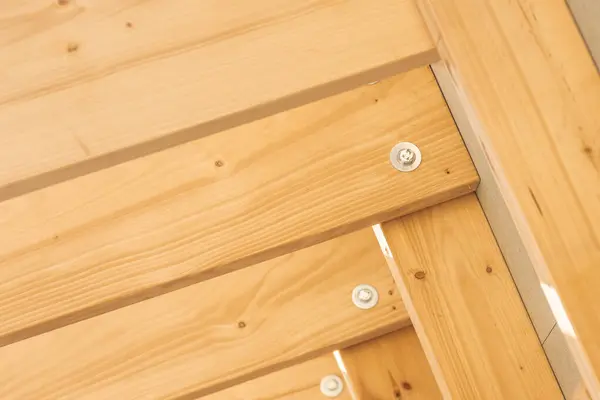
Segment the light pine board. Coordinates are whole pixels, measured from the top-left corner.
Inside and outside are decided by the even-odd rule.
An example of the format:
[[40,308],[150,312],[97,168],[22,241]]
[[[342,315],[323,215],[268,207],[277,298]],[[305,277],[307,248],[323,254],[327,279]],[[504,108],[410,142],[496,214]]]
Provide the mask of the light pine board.
[[159,0],[147,1],[123,0],[4,0],[0,5],[0,199],[4,199],[260,118],[432,62],[438,57],[413,0],[291,1],[284,0],[230,1]]
[[441,399],[442,397],[417,336],[412,327],[407,327],[373,340],[356,345],[341,351],[341,356],[347,372],[355,400],[430,400]]
[[585,388],[581,386],[581,376],[561,331],[556,325],[556,320],[552,312],[523,241],[511,217],[488,159],[458,96],[450,74],[446,67],[441,61],[431,66],[455,121],[480,177],[481,182],[476,191],[477,196],[499,246],[540,341],[563,393],[567,400],[576,399],[575,386],[585,394]]
[[[474,191],[479,179],[429,69],[423,68],[362,88],[130,162],[0,203],[0,344],[6,344],[219,275],[397,216]],[[403,139],[416,143],[423,153],[423,164],[413,173],[399,173],[389,164],[389,150]]]
[[471,194],[386,223],[382,227],[387,243],[382,243],[389,264],[444,398],[484,400],[489,399],[562,399],[562,395],[506,266],[475,195]]
[[[408,316],[371,230],[366,229],[229,274],[0,348],[0,399],[140,399],[149,398],[172,399],[196,398],[341,347],[353,344],[410,324]],[[380,301],[374,309],[360,310],[352,303],[351,294],[354,287],[363,283],[374,285],[380,294]]]
[[597,289],[600,283],[600,183],[600,77],[564,1],[507,0],[493,1],[465,0],[418,0],[420,7],[442,58],[446,64],[478,138],[481,142],[509,209],[547,295],[556,318],[594,399],[600,399],[600,303]]
[[452,80],[450,73],[443,62],[436,62],[431,67],[475,166],[480,177],[480,183],[476,191],[477,196],[499,246],[540,341],[544,340],[550,333],[556,322],[541,286],[531,260],[510,213],[483,147],[465,111]]
[[[328,400],[320,391],[320,383],[322,378],[329,375],[336,375],[343,380],[342,375],[332,354],[331,353],[288,368],[280,370],[256,379],[232,387],[207,396],[198,397],[197,400],[256,400],[260,399],[269,400]],[[343,392],[335,398],[339,400],[353,400],[346,386]]]

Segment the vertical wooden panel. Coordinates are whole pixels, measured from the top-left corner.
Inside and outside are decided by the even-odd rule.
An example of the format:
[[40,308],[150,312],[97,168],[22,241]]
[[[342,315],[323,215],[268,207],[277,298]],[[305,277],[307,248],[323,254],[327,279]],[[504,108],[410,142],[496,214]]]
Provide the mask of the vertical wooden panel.
[[598,293],[600,282],[600,107],[600,78],[564,0],[419,0],[420,7],[442,58],[447,66],[477,135],[484,148],[509,209],[544,288],[555,316],[594,399],[600,399],[600,303]]
[[442,397],[413,327],[407,327],[403,329],[341,351],[341,355],[355,396],[355,400],[426,400],[441,399]]
[[499,250],[475,195],[468,195],[384,224],[383,229],[387,243],[383,243],[383,248],[412,320],[444,396],[459,399],[561,399],[562,396]]

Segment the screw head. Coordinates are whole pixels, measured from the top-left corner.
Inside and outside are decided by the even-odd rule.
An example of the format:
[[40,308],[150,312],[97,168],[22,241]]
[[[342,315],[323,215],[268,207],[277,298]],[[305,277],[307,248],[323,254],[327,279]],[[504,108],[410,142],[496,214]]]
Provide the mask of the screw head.
[[378,292],[372,285],[362,284],[355,287],[352,293],[352,300],[356,307],[363,309],[370,309],[374,307],[378,302]]
[[344,387],[343,382],[339,376],[335,375],[328,375],[323,377],[320,384],[320,389],[323,395],[327,397],[333,398],[339,396],[342,392]]
[[421,154],[417,146],[409,142],[400,142],[391,149],[390,156],[390,163],[398,170],[404,172],[409,172],[414,170],[421,164]]
[[358,299],[362,302],[367,302],[371,300],[373,296],[373,294],[370,290],[366,289],[361,289],[358,294]]
[[404,164],[405,165],[409,165],[413,164],[416,159],[416,155],[410,148],[406,148],[401,150],[400,151],[398,155],[398,160]]

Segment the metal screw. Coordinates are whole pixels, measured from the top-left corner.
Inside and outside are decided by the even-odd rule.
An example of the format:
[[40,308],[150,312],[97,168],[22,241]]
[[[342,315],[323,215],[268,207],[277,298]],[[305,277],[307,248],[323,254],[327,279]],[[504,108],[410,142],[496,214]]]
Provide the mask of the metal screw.
[[416,159],[416,155],[411,149],[405,148],[407,149],[403,149],[399,152],[398,157],[399,161],[403,163],[405,165],[409,165],[413,164]]
[[320,385],[320,389],[323,395],[327,397],[333,398],[338,396],[342,393],[343,389],[343,382],[339,376],[335,375],[329,375],[322,378]]
[[370,301],[373,296],[372,292],[369,290],[365,289],[361,289],[358,294],[358,299],[362,302],[366,302]]
[[398,170],[404,172],[409,172],[414,170],[421,164],[421,154],[417,146],[409,142],[401,142],[393,147],[390,153],[390,163]]
[[365,309],[370,309],[374,307],[378,302],[378,292],[372,285],[362,284],[355,287],[352,293],[352,298],[353,302],[358,308]]

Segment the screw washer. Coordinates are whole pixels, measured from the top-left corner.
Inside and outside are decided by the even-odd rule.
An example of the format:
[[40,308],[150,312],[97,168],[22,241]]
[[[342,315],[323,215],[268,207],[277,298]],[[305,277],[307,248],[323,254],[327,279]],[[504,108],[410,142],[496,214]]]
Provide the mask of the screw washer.
[[320,383],[320,389],[323,395],[327,397],[332,398],[339,396],[342,393],[344,386],[342,379],[336,375],[328,375],[323,377]]
[[377,290],[373,286],[366,284],[361,284],[356,286],[353,290],[352,295],[352,300],[356,307],[363,309],[370,309],[376,306],[378,302],[379,296]]
[[418,168],[422,160],[421,153],[417,146],[409,142],[400,142],[393,147],[390,153],[390,161],[394,168],[400,171],[405,172],[413,171]]

